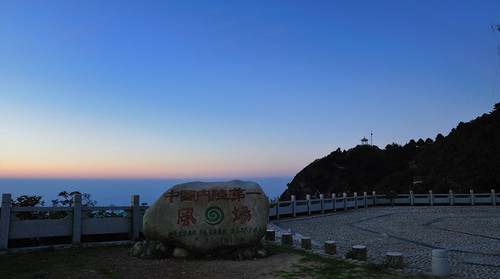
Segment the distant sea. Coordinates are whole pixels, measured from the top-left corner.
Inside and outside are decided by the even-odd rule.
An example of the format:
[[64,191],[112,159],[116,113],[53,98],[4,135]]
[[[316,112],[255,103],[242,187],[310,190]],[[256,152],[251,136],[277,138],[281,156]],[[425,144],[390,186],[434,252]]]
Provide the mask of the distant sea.
[[[140,203],[146,203],[150,205],[164,192],[172,186],[181,183],[196,181],[212,182],[217,181],[227,181],[232,179],[142,179],[50,179],[20,178],[0,178],[0,194],[7,193],[12,193],[12,200],[22,195],[35,195],[42,196],[46,206],[51,206],[51,200],[58,198],[58,193],[65,191],[77,191],[90,194],[92,200],[96,200],[98,206],[106,206],[110,205],[125,206],[130,205],[131,195],[140,195]],[[238,178],[239,180],[255,182],[259,184],[270,199],[281,195],[286,190],[286,186],[294,177],[272,177],[270,178]]]

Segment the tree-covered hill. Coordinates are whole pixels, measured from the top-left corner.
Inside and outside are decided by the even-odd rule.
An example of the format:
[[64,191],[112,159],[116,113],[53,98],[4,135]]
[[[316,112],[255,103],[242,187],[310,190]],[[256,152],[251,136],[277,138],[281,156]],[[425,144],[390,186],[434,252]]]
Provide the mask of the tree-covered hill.
[[391,190],[401,193],[406,193],[412,190],[417,193],[433,190],[435,192],[446,192],[450,190],[461,193],[465,193],[472,189],[478,192],[488,192],[492,189],[500,190],[500,102],[494,106],[493,111],[466,123],[461,122],[445,137],[439,133],[434,140],[428,139],[411,140],[403,146],[394,143],[386,146],[383,150],[375,146],[365,145],[359,145],[347,151],[336,150],[328,155],[311,163],[298,173],[288,185],[288,189],[282,194],[281,199],[289,200],[291,194],[296,195],[298,199],[304,199],[306,194],[310,194],[314,197],[318,197],[321,192],[327,195],[334,193],[370,192],[374,190],[380,193],[386,193]]

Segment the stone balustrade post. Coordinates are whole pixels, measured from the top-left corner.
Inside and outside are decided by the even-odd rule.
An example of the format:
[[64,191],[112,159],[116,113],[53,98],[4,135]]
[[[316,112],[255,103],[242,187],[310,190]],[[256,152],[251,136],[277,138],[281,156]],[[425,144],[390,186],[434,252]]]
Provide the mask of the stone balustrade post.
[[0,251],[9,249],[8,248],[9,232],[10,226],[11,204],[11,194],[9,193],[5,193],[7,194],[2,194],[1,208],[0,223]]
[[139,205],[140,207],[139,198],[140,200],[139,195],[133,195],[131,196],[132,216],[132,239],[138,239],[140,234],[140,226],[141,221],[140,210]]
[[320,210],[321,214],[324,214],[324,194],[320,194]]
[[334,192],[332,195],[333,212],[336,212],[336,195]]
[[73,229],[72,240],[72,244],[77,245],[81,244],[82,223],[82,198],[81,194],[74,194],[73,197]]
[[429,190],[429,203],[431,206],[434,205],[434,200],[433,191],[431,190]]
[[347,193],[344,192],[343,195],[344,209],[345,212],[347,209]]
[[411,189],[409,192],[410,198],[410,205],[413,206],[414,204],[414,193]]
[[308,215],[311,215],[311,196],[312,195],[308,194],[306,196],[307,209]]
[[491,189],[492,201],[492,205],[495,206],[497,205],[496,194],[495,189]]
[[296,197],[295,195],[291,195],[291,199],[292,213],[293,217],[296,217]]
[[475,205],[475,199],[474,192],[471,188],[470,193],[470,203],[472,206]]
[[453,206],[454,204],[454,195],[453,190],[449,190],[449,202],[450,206]]
[[372,191],[373,199],[373,203],[375,207],[377,204],[377,202],[376,191]]
[[367,192],[365,192],[363,193],[364,197],[364,207],[367,208],[368,207],[367,202]]
[[357,192],[354,192],[354,205],[355,209],[358,209],[358,199]]
[[279,207],[280,203],[279,202],[279,197],[275,197],[275,213],[276,219],[279,219],[280,218],[279,213]]

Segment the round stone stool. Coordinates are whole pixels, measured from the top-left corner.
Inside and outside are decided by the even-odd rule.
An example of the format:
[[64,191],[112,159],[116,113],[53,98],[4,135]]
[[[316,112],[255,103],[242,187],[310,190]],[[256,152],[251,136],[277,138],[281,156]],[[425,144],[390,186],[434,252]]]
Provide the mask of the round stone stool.
[[325,241],[324,244],[325,253],[328,254],[332,255],[336,254],[336,241]]
[[398,269],[402,269],[404,266],[403,258],[403,254],[399,252],[387,252],[386,255],[386,265],[389,267]]
[[440,276],[444,277],[449,275],[449,269],[447,259],[446,250],[442,249],[435,249],[433,250],[432,251],[432,274],[436,276]]
[[282,245],[291,246],[293,245],[293,237],[291,233],[283,233],[282,236]]
[[311,249],[311,238],[309,237],[305,237],[301,239],[301,247],[305,249]]
[[366,261],[367,259],[367,247],[363,245],[354,245],[356,246],[352,246],[352,258],[353,258],[360,261]]
[[275,231],[273,230],[267,230],[265,236],[265,240],[270,241],[275,241]]

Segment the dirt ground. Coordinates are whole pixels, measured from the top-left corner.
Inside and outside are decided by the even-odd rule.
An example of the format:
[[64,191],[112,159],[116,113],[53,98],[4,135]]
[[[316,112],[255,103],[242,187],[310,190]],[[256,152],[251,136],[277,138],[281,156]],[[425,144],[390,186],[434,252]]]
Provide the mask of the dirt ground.
[[[81,260],[85,261],[85,265],[91,266],[94,268],[86,270],[72,278],[109,278],[106,274],[118,278],[179,278],[208,279],[237,278],[250,279],[265,278],[263,279],[276,278],[270,273],[279,270],[293,271],[293,265],[298,263],[302,256],[295,254],[282,253],[262,259],[241,261],[227,260],[184,260],[174,259],[146,260],[128,256],[128,252],[130,248],[125,247],[110,249],[108,254],[96,256],[86,256]],[[49,275],[49,278],[57,277],[57,273]],[[102,270],[102,272],[95,272],[96,269]]]

